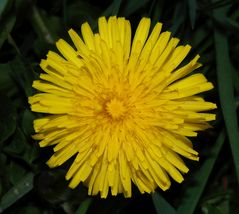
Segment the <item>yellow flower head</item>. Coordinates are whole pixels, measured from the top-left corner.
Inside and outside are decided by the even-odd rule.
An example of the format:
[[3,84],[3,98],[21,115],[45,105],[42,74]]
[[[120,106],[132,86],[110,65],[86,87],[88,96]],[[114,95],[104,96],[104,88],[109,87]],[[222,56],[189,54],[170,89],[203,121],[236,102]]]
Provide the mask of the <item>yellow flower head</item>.
[[59,166],[74,156],[73,162],[66,175],[66,179],[70,181],[69,186],[74,189],[82,182],[87,186],[89,195],[95,195],[100,192],[101,197],[106,198],[110,189],[112,196],[122,192],[125,197],[131,197],[132,182],[136,185],[141,193],[154,191],[158,187],[166,191],[170,186],[170,180],[169,176],[179,183],[183,181],[182,173],[187,173],[188,169],[179,155],[194,160],[198,160],[198,154],[192,147],[192,142],[186,137],[195,137],[199,131],[210,127],[207,121],[215,120],[215,115],[201,112],[216,108],[215,104],[207,102],[196,94],[212,89],[213,85],[206,79],[204,75],[199,73],[188,76],[189,73],[201,66],[198,55],[185,65],[178,67],[192,47],[188,46],[178,45],[179,39],[170,37],[170,32],[161,32],[162,23],[157,23],[150,34],[150,18],[142,18],[138,26],[131,45],[131,31],[130,22],[124,18],[118,18],[114,16],[107,19],[103,17],[98,19],[99,33],[93,33],[88,23],[84,23],[81,27],[82,39],[74,30],[70,29],[69,34],[76,48],[72,48],[67,42],[61,39],[55,44],[62,56],[50,51],[46,60],[42,60],[40,66],[46,72],[40,75],[40,80],[34,81],[33,87],[41,92],[29,98],[32,111],[46,113],[46,117],[34,120],[35,133],[34,138],[40,141],[40,147],[53,146],[54,153],[47,163],[51,168]]

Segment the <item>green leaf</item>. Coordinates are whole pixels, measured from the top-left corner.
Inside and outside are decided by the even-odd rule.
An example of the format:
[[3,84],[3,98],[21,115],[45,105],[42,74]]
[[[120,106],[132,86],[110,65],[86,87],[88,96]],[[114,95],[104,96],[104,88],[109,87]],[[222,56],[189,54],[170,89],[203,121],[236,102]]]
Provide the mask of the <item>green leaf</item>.
[[210,204],[205,204],[202,208],[202,213],[205,214],[226,214],[222,212],[220,212],[220,210],[218,208]]
[[2,143],[3,142],[13,134],[16,128],[16,111],[14,106],[9,98],[3,94],[0,94],[1,103],[0,108],[0,143]]
[[227,17],[226,20],[226,25],[227,25],[229,29],[233,30],[238,33],[239,31],[239,23]]
[[[219,212],[217,213],[223,213],[221,214],[230,213],[230,201],[232,200],[232,196],[230,191],[228,190],[224,190],[219,192],[214,193],[210,193],[212,194],[208,196],[207,197],[203,203],[202,203],[201,207],[202,211],[206,211],[204,212],[205,214],[208,210],[208,205],[211,206],[215,209],[216,208]],[[218,191],[216,188],[215,191]],[[207,213],[211,213],[210,211]]]
[[197,1],[195,0],[187,0],[188,8],[189,12],[189,16],[192,29],[194,29],[196,19],[197,7]]
[[0,3],[0,16],[1,16],[3,12],[7,5],[8,1],[9,0],[1,0]]
[[4,64],[0,64],[0,92],[4,94],[9,96],[9,97],[16,93],[18,89],[16,86],[16,85],[11,76],[11,70],[10,63],[6,63]]
[[10,184],[16,185],[21,178],[25,175],[26,171],[23,167],[23,166],[17,163],[12,161],[8,166],[8,169],[7,169],[9,173],[8,172],[9,176],[9,181],[12,183]]
[[239,31],[239,26],[238,22],[234,21],[234,20],[224,16],[220,17],[216,16],[214,16],[212,17],[215,22],[216,23],[220,26],[222,27],[229,32],[232,31],[230,32],[238,33]]
[[55,40],[50,30],[46,24],[46,23],[43,18],[41,13],[35,5],[31,5],[33,4],[31,2],[30,5],[32,13],[32,18],[30,20],[34,29],[35,29],[37,34],[44,39],[46,43],[53,44]]
[[32,190],[33,186],[33,172],[32,174],[31,172],[26,175],[13,187],[3,196],[0,202],[0,213],[1,213],[25,195],[30,191]]
[[14,14],[8,14],[8,16],[6,16],[2,21],[1,19],[0,26],[1,24],[0,33],[0,50],[2,46],[5,41],[8,37],[9,34],[12,30],[15,24],[16,20],[16,18]]
[[184,5],[182,5],[179,1],[175,6],[175,8],[172,20],[172,28],[171,26],[170,30],[174,36],[175,34],[178,30],[180,26],[184,22],[185,18],[186,17],[181,15],[181,14],[186,12]]
[[49,44],[50,44],[54,45],[56,40],[59,39],[59,35],[65,33],[63,26],[63,23],[61,18],[57,16],[50,16],[43,10],[38,10],[36,7],[34,12],[38,14],[33,16],[35,17],[32,21],[32,25],[36,32],[38,36],[38,38],[40,38],[45,42],[49,49]]
[[33,145],[29,144],[29,142],[25,145],[27,145],[23,155],[22,158],[24,160],[29,164],[31,165],[33,161],[37,159],[39,156],[39,149],[36,144]]
[[110,6],[103,12],[102,16],[104,16],[108,17],[112,15],[118,15],[119,10],[122,2],[122,0],[114,0]]
[[15,133],[14,133],[12,141],[5,146],[4,146],[3,150],[8,154],[14,156],[22,156],[22,153],[25,151],[26,147],[26,140],[24,135],[20,129],[21,128],[17,127]]
[[215,163],[219,153],[221,149],[225,139],[225,132],[221,131],[218,137],[211,150],[211,154],[201,167],[193,176],[193,180],[195,184],[194,186],[188,186],[186,190],[185,191],[185,196],[182,200],[181,204],[178,209],[178,214],[184,214],[186,209],[188,214],[193,214],[196,207],[203,191],[206,185],[207,181]]
[[153,201],[155,209],[156,209],[156,213],[159,214],[163,213],[168,214],[176,214],[176,211],[158,192],[155,192],[152,196]]
[[[216,57],[217,74],[219,95],[220,102],[224,119],[231,148],[233,158],[238,182],[239,184],[239,145],[238,141],[239,137],[238,125],[236,108],[233,87],[232,72],[232,68],[229,55],[228,40],[225,31],[223,32],[216,28],[214,32],[215,43]],[[226,10],[222,9],[215,9],[212,14],[218,19],[224,19]]]
[[128,16],[132,14],[144,6],[150,1],[148,0],[140,0],[142,1],[135,0],[132,0],[124,2],[126,3],[125,7],[122,10],[122,14],[127,17]]
[[66,172],[64,170],[60,169],[53,169],[55,170],[46,171],[42,171],[35,179],[35,188],[38,193],[43,199],[52,204],[61,204],[65,201],[66,201],[72,191],[71,189],[67,187],[67,183],[65,179],[64,178]]
[[[192,38],[190,42],[195,51],[201,55],[201,57],[205,57],[205,53],[206,54],[208,49],[212,46],[214,41],[212,37],[210,37],[210,32],[208,31],[208,27],[205,25],[199,28],[195,28],[192,33],[193,33]],[[214,58],[214,55],[213,56]],[[203,64],[204,66],[204,63]]]
[[122,0],[114,0],[113,2],[112,15],[118,15],[119,10],[122,2]]
[[16,131],[11,142],[8,145],[4,146],[3,151],[9,155],[13,157],[16,157],[22,160],[23,160],[30,165],[39,155],[39,150],[36,144],[34,144],[27,139],[20,127],[17,127]]
[[42,212],[39,208],[40,207],[30,206],[32,205],[24,207],[23,207],[19,213],[20,214],[47,214],[47,212],[46,211]]
[[164,7],[164,3],[166,2],[160,0],[158,1],[154,1],[156,2],[152,3],[151,8],[150,15],[152,18],[152,26],[154,26],[162,17],[162,12]]
[[33,120],[35,119],[35,115],[28,109],[27,109],[23,112],[21,124],[22,129],[26,136],[29,136],[34,133],[33,124]]
[[[68,6],[66,12],[68,16],[68,25],[70,25],[72,27],[76,27],[76,31],[79,28],[82,23],[86,21],[92,26],[96,26],[96,20],[100,14],[100,12],[99,8],[87,1],[77,1],[69,5]],[[83,8],[85,9],[82,9]]]
[[93,201],[92,198],[88,198],[82,202],[81,203],[81,204],[77,210],[76,210],[75,214],[86,214],[88,209],[92,202]]
[[30,66],[23,57],[21,57],[17,56],[14,60],[10,62],[11,70],[12,71],[11,74],[12,77],[15,81],[18,86],[24,91],[26,96],[31,96],[33,92],[32,83],[34,79],[34,74],[32,69]]

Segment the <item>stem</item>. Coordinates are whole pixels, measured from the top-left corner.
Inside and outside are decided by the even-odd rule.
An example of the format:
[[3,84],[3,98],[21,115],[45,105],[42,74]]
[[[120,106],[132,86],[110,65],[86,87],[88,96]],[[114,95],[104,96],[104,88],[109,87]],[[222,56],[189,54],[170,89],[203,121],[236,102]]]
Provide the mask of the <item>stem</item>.
[[54,40],[50,32],[44,22],[38,9],[35,5],[32,5],[32,16],[34,24],[36,24],[38,28],[42,34],[46,42],[52,44],[54,43]]
[[10,33],[8,35],[8,40],[9,44],[11,44],[14,48],[19,56],[20,54],[21,56],[21,53],[15,42]]

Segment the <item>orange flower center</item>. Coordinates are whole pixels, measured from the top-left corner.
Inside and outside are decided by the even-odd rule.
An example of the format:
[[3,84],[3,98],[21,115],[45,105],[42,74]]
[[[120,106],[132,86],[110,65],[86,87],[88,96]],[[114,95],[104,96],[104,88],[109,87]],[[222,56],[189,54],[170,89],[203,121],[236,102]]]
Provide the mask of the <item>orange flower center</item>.
[[122,115],[123,117],[126,111],[126,108],[123,102],[120,100],[116,98],[111,99],[109,102],[106,103],[106,110],[108,114],[113,118],[111,119],[118,119],[122,117]]

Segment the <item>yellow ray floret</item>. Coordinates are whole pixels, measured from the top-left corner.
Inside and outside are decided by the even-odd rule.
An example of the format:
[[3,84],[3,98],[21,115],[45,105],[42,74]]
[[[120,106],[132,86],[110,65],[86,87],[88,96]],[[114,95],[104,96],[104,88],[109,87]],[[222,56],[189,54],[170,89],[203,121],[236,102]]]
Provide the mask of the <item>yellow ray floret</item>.
[[124,18],[118,18],[114,16],[107,19],[101,16],[98,21],[99,33],[93,33],[88,23],[84,23],[81,28],[82,39],[73,29],[69,29],[69,34],[74,44],[75,48],[62,39],[57,42],[56,46],[62,56],[50,51],[40,65],[46,73],[40,75],[40,80],[34,81],[33,87],[40,91],[29,99],[32,111],[48,114],[34,121],[35,139],[40,141],[40,147],[53,146],[54,153],[47,163],[51,167],[59,166],[74,156],[73,162],[66,175],[66,179],[70,180],[69,187],[76,188],[81,182],[88,187],[89,196],[100,193],[102,198],[107,197],[109,190],[113,196],[122,192],[126,198],[132,196],[132,183],[137,186],[141,193],[151,193],[158,187],[165,191],[171,186],[170,177],[180,184],[183,180],[183,174],[189,171],[180,156],[194,160],[198,160],[198,153],[194,150],[191,141],[187,138],[197,136],[197,132],[211,127],[206,121],[216,120],[214,114],[204,112],[216,108],[215,104],[203,100],[198,94],[212,89],[213,85],[200,73],[189,76],[187,75],[201,66],[198,55],[186,64],[180,67],[180,63],[184,60],[192,47],[188,45],[178,45],[179,39],[171,37],[171,32],[161,32],[162,24],[157,23],[150,34],[150,19],[142,17],[131,43],[131,29],[130,22]]

